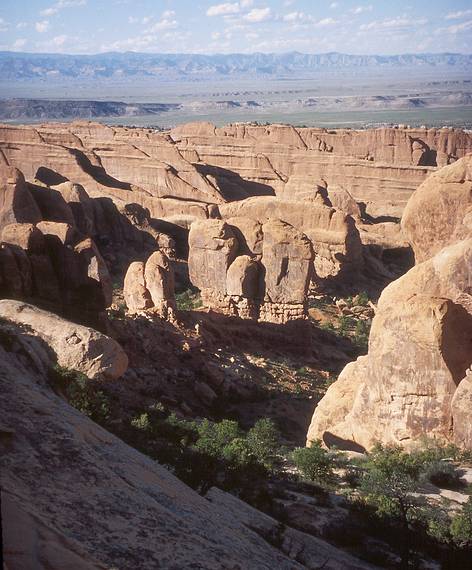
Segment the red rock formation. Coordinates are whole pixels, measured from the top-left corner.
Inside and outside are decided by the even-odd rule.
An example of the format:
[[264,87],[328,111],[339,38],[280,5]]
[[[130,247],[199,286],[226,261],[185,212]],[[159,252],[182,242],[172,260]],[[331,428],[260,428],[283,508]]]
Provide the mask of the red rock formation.
[[323,439],[327,445],[371,447],[376,441],[412,445],[424,436],[455,443],[472,450],[472,433],[470,429],[470,368],[472,364],[472,229],[469,224],[472,201],[470,170],[472,156],[468,156],[430,177],[411,199],[406,209],[404,224],[419,263],[402,277],[388,286],[381,295],[370,334],[368,355],[347,366],[316,408],[308,434],[308,440]]

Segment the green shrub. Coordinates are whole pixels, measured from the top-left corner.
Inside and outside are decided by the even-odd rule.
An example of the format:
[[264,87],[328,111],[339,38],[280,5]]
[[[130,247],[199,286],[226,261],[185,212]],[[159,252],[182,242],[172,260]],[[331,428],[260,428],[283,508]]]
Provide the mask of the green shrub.
[[364,291],[363,291],[357,295],[354,299],[354,300],[357,305],[364,306],[368,306],[369,302],[369,295]]
[[472,548],[472,497],[469,497],[468,501],[462,508],[461,512],[454,517],[451,524],[451,534],[455,543],[462,548]]
[[269,470],[273,470],[278,463],[280,451],[280,435],[273,421],[267,418],[264,418],[257,421],[253,427],[248,432],[246,439],[247,444],[250,451],[257,462]]
[[299,448],[295,449],[292,453],[292,459],[296,467],[305,479],[321,484],[330,484],[334,479],[334,470],[333,472],[334,462],[332,456],[322,447],[320,441],[311,442],[311,447]]
[[49,377],[53,384],[66,398],[70,404],[81,412],[89,417],[94,421],[102,424],[107,422],[110,417],[110,406],[108,398],[104,392],[98,388],[97,382],[89,379],[83,373],[56,365],[49,371]]
[[456,488],[462,485],[460,474],[455,466],[450,462],[442,460],[435,460],[424,467],[424,477],[435,485],[441,488]]
[[190,289],[184,291],[175,295],[177,309],[183,311],[189,311],[197,309],[202,307],[202,303],[200,295],[198,291]]
[[148,413],[142,413],[141,415],[131,420],[131,426],[138,430],[147,431],[150,429],[150,421]]
[[196,449],[211,456],[218,457],[224,457],[229,451],[225,449],[232,441],[241,437],[242,433],[237,422],[230,420],[224,420],[218,423],[212,422],[205,418],[197,427],[198,438],[195,444]]

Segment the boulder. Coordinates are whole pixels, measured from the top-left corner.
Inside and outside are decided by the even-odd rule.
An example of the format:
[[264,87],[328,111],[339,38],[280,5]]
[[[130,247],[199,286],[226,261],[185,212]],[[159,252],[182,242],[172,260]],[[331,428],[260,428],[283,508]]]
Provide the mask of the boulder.
[[472,370],[468,370],[465,377],[459,384],[455,392],[451,402],[452,418],[452,425],[454,426],[453,443],[461,448],[472,449],[472,424],[471,420],[472,398]]
[[31,253],[40,253],[45,251],[45,245],[44,236],[40,228],[32,224],[24,223],[13,223],[4,226],[1,230],[0,241],[18,247]]
[[[341,277],[345,273],[356,273],[362,266],[362,251],[359,233],[352,217],[320,202],[314,201],[299,201],[265,196],[252,198],[219,206],[221,217],[234,227],[238,227],[245,238],[247,244],[255,244],[259,243],[255,229],[257,222],[264,223],[271,220],[281,220],[291,225],[309,238],[316,254],[315,267],[317,276],[321,278]],[[252,220],[253,228],[248,227],[248,220]]]
[[149,291],[153,304],[157,307],[163,302],[175,303],[175,281],[173,268],[166,255],[160,251],[156,251],[150,256],[146,262],[144,275],[146,286]]
[[150,256],[146,262],[133,262],[129,267],[125,277],[123,292],[129,313],[136,313],[149,310],[166,319],[172,320],[176,309],[175,296],[175,280],[173,267],[165,253],[157,251]]
[[117,379],[125,373],[128,365],[127,355],[116,341],[93,329],[72,323],[52,313],[40,309],[32,305],[18,301],[5,299],[0,301],[0,317],[25,328],[27,334],[31,334],[41,339],[52,349],[59,365],[65,368],[81,372],[90,378],[96,378]]
[[145,262],[133,262],[130,265],[125,276],[123,290],[123,295],[129,312],[132,314],[145,310],[153,306],[150,293],[146,287],[144,272]]
[[79,281],[76,288],[78,295],[82,298],[82,302],[87,306],[101,308],[110,306],[112,301],[112,285],[107,266],[92,239],[88,238],[75,245],[74,252],[78,256],[79,270]]

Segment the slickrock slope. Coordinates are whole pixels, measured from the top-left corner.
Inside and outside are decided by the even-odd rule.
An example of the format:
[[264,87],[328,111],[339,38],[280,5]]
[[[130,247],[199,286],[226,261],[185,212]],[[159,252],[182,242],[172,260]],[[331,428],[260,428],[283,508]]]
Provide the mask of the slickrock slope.
[[[239,501],[214,492],[211,502],[190,489],[157,463],[137,452],[72,408],[53,392],[48,382],[44,354],[48,347],[24,331],[1,323],[3,340],[8,337],[9,342],[0,346],[0,482],[2,489],[2,514],[4,538],[4,560],[8,569],[31,568],[61,570],[66,567],[84,570],[111,568],[126,569],[184,568],[226,569],[230,568],[291,569],[322,567],[333,570],[371,568],[365,564],[313,537],[287,530],[283,533],[283,544],[279,550],[270,543],[244,513],[248,508],[241,504],[237,518],[227,508],[228,501],[239,505]],[[310,553],[309,561],[302,558],[306,547]]]
[[40,338],[53,351],[52,365],[56,359],[58,364],[65,368],[81,372],[90,378],[117,379],[125,373],[128,365],[127,355],[116,341],[91,328],[72,323],[54,314],[25,303],[4,298],[0,303],[0,318],[19,325],[27,330],[29,335]]
[[444,441],[451,441],[463,447],[472,449],[470,413],[465,411],[470,400],[470,368],[472,364],[472,229],[469,223],[472,201],[470,174],[472,156],[467,156],[433,176],[420,187],[407,206],[405,225],[418,259],[423,260],[402,277],[388,286],[381,295],[369,338],[369,353],[346,367],[315,410],[308,434],[308,442],[320,438],[328,445],[370,448],[375,441],[390,442],[412,445],[422,437],[432,437]]

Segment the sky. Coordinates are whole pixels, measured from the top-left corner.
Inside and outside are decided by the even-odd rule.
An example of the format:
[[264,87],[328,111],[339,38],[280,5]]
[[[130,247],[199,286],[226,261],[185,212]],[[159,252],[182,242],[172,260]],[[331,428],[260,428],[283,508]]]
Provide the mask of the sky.
[[415,1],[394,0],[386,1],[331,0],[227,0],[0,0],[0,50],[58,53],[97,53],[111,51],[124,51],[180,53],[221,53],[282,52],[324,53],[332,51],[357,54],[392,54],[430,52],[451,52],[472,53],[472,1],[419,0]]

